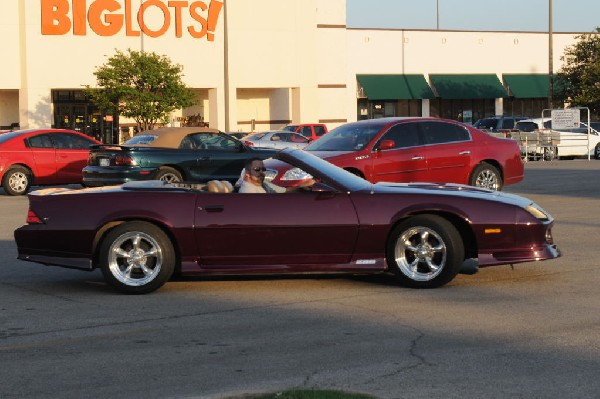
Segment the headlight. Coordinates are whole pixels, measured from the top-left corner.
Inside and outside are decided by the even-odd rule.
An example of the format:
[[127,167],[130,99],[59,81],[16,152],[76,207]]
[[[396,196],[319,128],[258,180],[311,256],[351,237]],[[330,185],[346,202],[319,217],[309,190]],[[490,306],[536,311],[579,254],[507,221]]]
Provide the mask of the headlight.
[[312,175],[308,174],[308,173],[301,169],[296,167],[289,170],[282,176],[281,180],[284,181],[294,181],[301,180],[312,179]]
[[542,221],[549,221],[550,219],[550,215],[544,211],[541,207],[534,203],[532,203],[524,209],[533,216],[537,219],[541,220]]

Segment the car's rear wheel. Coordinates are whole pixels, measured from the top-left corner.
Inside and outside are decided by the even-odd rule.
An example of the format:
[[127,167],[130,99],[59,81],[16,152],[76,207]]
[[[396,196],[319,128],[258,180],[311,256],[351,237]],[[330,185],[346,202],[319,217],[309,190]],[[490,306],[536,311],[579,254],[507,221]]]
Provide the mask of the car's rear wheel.
[[160,168],[155,177],[158,181],[159,180],[163,181],[167,183],[174,183],[183,181],[181,173],[175,169],[167,167]]
[[484,188],[496,191],[500,191],[503,185],[502,178],[498,169],[494,166],[488,163],[484,162],[475,167],[471,175],[470,181],[470,185],[482,188]]
[[27,193],[32,183],[32,176],[31,171],[24,167],[20,166],[14,166],[7,171],[4,175],[2,181],[2,185],[6,193],[14,196],[19,195],[23,195]]
[[554,147],[545,147],[543,153],[543,159],[546,161],[553,161],[556,157],[556,148]]
[[172,242],[162,229],[152,224],[145,222],[129,222],[119,225],[110,231],[103,240],[100,249],[99,259],[102,272],[108,284],[119,291],[130,294],[144,294],[154,291],[166,283],[172,275],[175,267],[175,254]]
[[594,154],[594,158],[598,160],[600,160],[600,144],[597,144],[595,148]]
[[389,268],[401,285],[414,288],[436,288],[448,283],[457,275],[464,261],[464,249],[462,239],[457,229],[447,220],[437,215],[420,215],[409,218],[395,227],[390,236],[386,252],[386,257]]

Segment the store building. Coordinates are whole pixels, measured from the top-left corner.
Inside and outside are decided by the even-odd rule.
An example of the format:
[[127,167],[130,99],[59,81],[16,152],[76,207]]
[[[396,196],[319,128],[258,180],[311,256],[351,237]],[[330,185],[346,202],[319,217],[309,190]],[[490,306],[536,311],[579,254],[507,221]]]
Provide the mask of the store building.
[[[176,126],[191,120],[204,122],[223,131],[258,131],[278,128],[288,123],[326,123],[330,129],[349,121],[387,116],[431,115],[471,122],[483,116],[502,114],[537,116],[548,106],[548,32],[484,32],[421,30],[347,29],[345,0],[215,0],[193,1],[143,0],[23,0],[0,2],[0,14],[5,17],[0,28],[4,53],[0,78],[0,128],[63,127],[82,131],[108,142],[118,142],[131,123],[118,115],[108,115],[89,102],[83,90],[84,85],[95,86],[94,71],[118,50],[142,50],[168,56],[172,62],[183,66],[184,82],[195,91],[199,104],[172,114],[170,125]],[[554,33],[553,38],[554,71],[559,70],[565,47],[574,44],[578,33]]]

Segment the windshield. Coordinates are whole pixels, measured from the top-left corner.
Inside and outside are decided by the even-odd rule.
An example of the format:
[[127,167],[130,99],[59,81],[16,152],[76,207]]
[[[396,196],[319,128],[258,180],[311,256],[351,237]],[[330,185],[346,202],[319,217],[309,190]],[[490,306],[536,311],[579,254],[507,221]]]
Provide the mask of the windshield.
[[254,133],[256,134],[251,134],[247,136],[244,137],[244,140],[249,141],[257,141],[262,139],[265,135],[265,133]]
[[373,139],[381,129],[383,125],[377,124],[361,124],[351,123],[339,127],[324,135],[318,140],[307,146],[304,150],[311,151],[356,151],[365,148]]
[[533,122],[517,122],[515,125],[515,129],[526,132],[532,132],[538,129],[538,127],[537,123]]
[[284,127],[280,130],[295,132],[298,126],[299,125],[288,125]]
[[153,134],[139,134],[141,135],[137,135],[130,139],[125,142],[124,145],[148,144],[152,143],[158,136]]
[[495,129],[497,124],[497,119],[493,118],[484,118],[486,119],[481,119],[477,121],[474,125],[476,128],[483,129]]

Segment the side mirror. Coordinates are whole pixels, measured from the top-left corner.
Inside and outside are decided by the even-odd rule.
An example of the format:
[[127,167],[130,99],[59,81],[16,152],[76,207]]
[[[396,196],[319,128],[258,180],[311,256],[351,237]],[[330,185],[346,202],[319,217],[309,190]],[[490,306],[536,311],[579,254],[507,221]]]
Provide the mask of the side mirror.
[[378,150],[383,150],[392,149],[395,147],[395,143],[393,140],[385,139],[387,140],[382,140],[378,148]]
[[317,182],[311,187],[311,191],[325,194],[329,193],[333,194],[337,191],[328,185],[321,182]]

